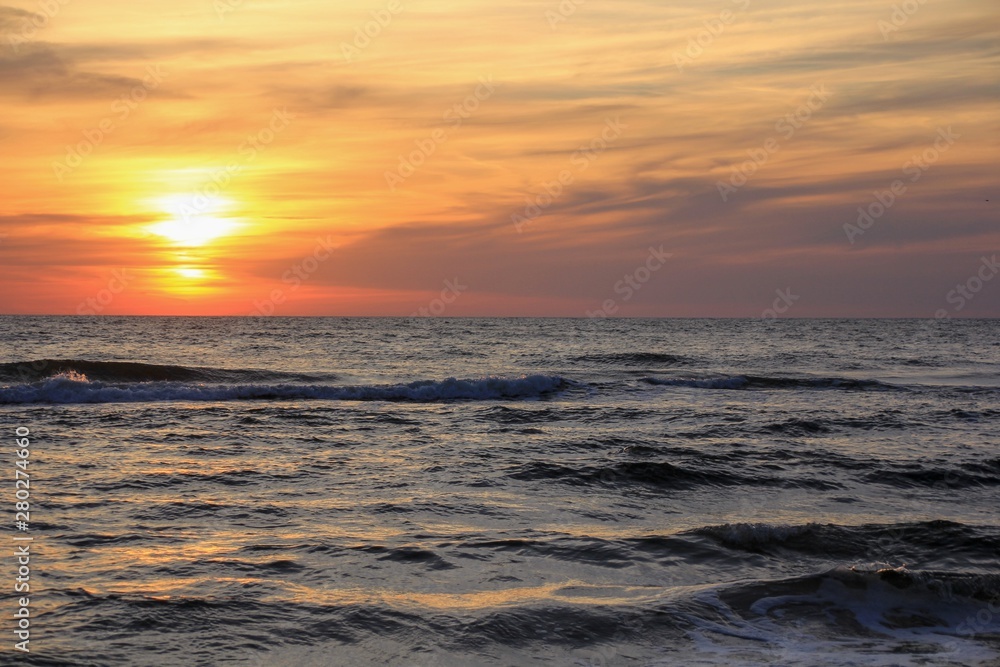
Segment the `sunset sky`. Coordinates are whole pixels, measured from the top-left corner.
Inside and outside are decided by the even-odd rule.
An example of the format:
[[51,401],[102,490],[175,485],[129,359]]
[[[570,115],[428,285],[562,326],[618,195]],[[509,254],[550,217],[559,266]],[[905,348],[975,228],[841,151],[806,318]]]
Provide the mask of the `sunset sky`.
[[0,146],[0,313],[234,315],[479,315],[582,316],[606,308],[625,316],[760,316],[778,302],[782,316],[1000,316],[1000,280],[990,259],[1000,251],[1000,4],[995,0],[804,0],[592,0],[483,2],[479,0],[181,0],[136,2],[121,0],[0,0]]

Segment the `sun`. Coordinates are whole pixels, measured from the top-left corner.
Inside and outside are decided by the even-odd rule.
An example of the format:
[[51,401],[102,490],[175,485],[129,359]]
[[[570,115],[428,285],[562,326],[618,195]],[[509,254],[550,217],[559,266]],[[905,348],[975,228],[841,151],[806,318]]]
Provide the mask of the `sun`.
[[175,273],[185,278],[192,279],[201,279],[206,277],[206,272],[204,269],[193,267],[178,267],[174,269]]
[[240,223],[233,219],[220,216],[233,207],[233,202],[223,197],[202,195],[168,195],[157,200],[158,206],[163,212],[172,215],[171,219],[152,225],[147,228],[152,233],[167,239],[177,246],[191,247],[204,245],[218,238],[231,234],[241,227]]

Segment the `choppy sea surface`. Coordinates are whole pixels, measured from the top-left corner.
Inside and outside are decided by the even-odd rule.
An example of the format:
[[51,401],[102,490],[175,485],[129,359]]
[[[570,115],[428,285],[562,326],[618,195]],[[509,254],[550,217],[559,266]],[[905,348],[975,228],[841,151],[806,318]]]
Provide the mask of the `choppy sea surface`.
[[[0,317],[0,416],[8,494],[13,494],[15,428],[30,429],[31,519],[29,532],[16,532],[12,497],[5,538],[31,535],[31,654],[14,653],[14,601],[6,597],[0,665],[420,665],[1000,665],[1000,321],[836,320],[637,320]],[[8,556],[4,570],[12,581],[17,564]]]

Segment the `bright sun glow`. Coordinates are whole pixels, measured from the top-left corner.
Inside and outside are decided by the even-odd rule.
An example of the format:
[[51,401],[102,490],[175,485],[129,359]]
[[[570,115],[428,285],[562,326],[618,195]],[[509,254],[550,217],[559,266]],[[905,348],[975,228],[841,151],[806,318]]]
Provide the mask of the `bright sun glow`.
[[157,204],[165,213],[169,213],[174,218],[149,226],[149,231],[165,238],[180,246],[200,246],[220,237],[233,233],[241,226],[236,220],[219,216],[233,206],[230,200],[216,196],[171,195],[157,200]]
[[203,269],[187,267],[180,267],[173,270],[177,273],[177,274],[185,278],[196,279],[205,278],[206,273]]

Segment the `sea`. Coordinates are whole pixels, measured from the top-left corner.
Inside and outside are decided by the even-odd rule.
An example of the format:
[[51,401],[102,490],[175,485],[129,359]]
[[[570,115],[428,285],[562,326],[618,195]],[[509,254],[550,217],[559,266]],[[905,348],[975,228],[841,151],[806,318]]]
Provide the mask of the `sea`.
[[[0,665],[317,666],[903,665],[940,666],[1000,665],[1000,320],[876,320],[16,317],[0,317],[0,423],[5,481]],[[29,569],[28,592],[14,593],[21,566]]]

